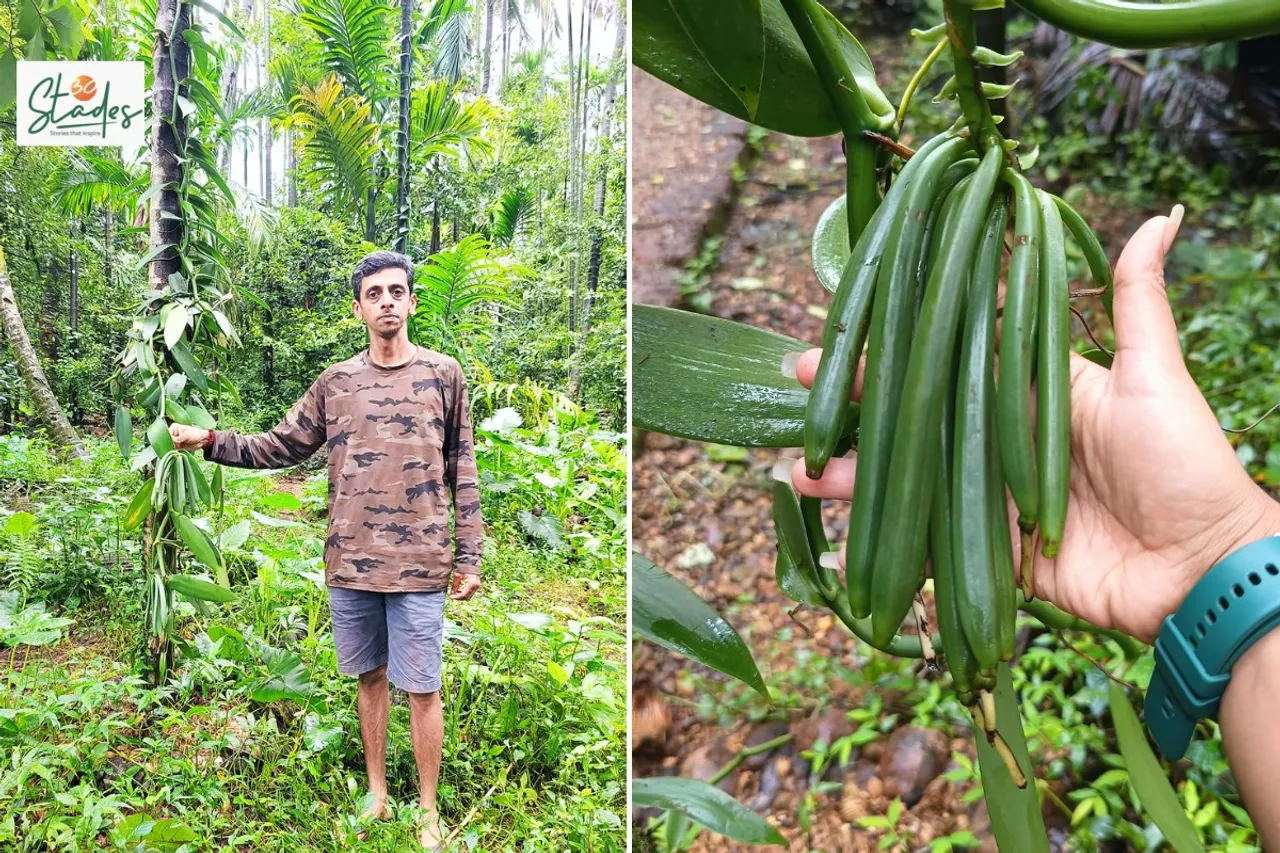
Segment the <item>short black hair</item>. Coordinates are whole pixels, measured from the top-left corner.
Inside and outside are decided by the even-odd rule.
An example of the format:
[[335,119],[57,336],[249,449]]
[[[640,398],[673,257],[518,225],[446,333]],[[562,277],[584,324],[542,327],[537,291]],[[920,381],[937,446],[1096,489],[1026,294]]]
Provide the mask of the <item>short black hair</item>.
[[407,276],[407,283],[411,292],[414,284],[414,265],[411,259],[403,254],[388,250],[379,250],[368,254],[361,259],[354,268],[352,275],[352,287],[355,301],[359,302],[361,297],[361,287],[363,280],[366,276],[388,268],[398,268],[404,270]]

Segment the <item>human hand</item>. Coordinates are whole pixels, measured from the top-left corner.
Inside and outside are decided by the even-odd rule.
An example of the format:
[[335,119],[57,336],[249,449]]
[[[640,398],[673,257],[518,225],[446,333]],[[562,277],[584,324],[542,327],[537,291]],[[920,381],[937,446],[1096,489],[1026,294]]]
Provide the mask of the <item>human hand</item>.
[[452,576],[449,595],[450,600],[469,600],[481,587],[481,580],[479,575],[463,573],[455,571]]
[[173,423],[169,425],[169,433],[174,443],[176,449],[187,451],[201,450],[204,446],[210,431],[202,428]]
[[[1099,626],[1118,629],[1151,643],[1165,617],[1176,610],[1198,579],[1220,559],[1240,546],[1280,531],[1280,507],[1247,476],[1222,432],[1219,423],[1185,367],[1164,286],[1163,260],[1181,221],[1180,209],[1171,217],[1155,217],[1144,224],[1129,241],[1116,266],[1114,303],[1116,355],[1110,371],[1073,353],[1071,359],[1071,416],[1072,450],[1069,505],[1064,536],[1056,559],[1034,555],[1035,595]],[[793,484],[804,495],[848,500],[853,491],[855,460],[832,459],[820,480],[808,479],[802,459],[793,467]],[[808,388],[812,383],[820,352],[815,348],[802,355],[795,367],[797,379]],[[854,386],[855,400],[861,392],[861,376]]]

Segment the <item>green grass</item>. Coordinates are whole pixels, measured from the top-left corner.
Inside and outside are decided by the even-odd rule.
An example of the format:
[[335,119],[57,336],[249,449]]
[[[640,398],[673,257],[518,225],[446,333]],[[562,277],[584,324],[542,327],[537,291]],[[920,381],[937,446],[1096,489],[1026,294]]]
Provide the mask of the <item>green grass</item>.
[[[37,526],[26,535],[0,534],[0,584],[76,620],[68,635],[52,645],[2,648],[7,666],[0,704],[0,850],[330,851],[353,847],[365,784],[353,679],[337,675],[320,558],[324,481],[309,477],[298,511],[281,510],[280,478],[251,476],[228,485],[225,516],[209,520],[217,530],[249,528],[242,544],[224,549],[237,599],[205,616],[182,603],[183,663],[168,684],[155,688],[135,674],[134,655],[141,632],[136,538],[119,534],[116,520],[128,497],[131,476],[109,446],[94,441],[94,462],[58,464],[40,443],[0,437],[0,531],[14,509],[35,514]],[[446,725],[439,801],[447,831],[465,822],[453,850],[622,850],[625,845],[625,579],[612,560],[569,543],[556,551],[503,517],[498,501],[484,556],[485,588],[477,600],[448,603],[442,692]],[[388,777],[395,816],[371,827],[362,851],[412,850],[416,782],[405,695],[394,691],[388,741]],[[150,834],[144,846],[124,838],[132,830]],[[613,488],[612,473],[585,478]]]

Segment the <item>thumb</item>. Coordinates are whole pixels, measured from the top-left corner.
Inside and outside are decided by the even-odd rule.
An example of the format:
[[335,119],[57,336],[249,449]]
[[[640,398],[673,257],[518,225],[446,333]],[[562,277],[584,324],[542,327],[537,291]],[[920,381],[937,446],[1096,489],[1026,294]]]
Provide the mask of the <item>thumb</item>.
[[1180,226],[1184,210],[1181,204],[1174,206],[1170,216],[1155,217],[1147,221],[1128,241],[1114,269],[1114,321],[1117,361],[1125,351],[1146,353],[1162,363],[1182,364],[1182,356],[1173,315],[1168,303],[1164,277],[1165,256]]

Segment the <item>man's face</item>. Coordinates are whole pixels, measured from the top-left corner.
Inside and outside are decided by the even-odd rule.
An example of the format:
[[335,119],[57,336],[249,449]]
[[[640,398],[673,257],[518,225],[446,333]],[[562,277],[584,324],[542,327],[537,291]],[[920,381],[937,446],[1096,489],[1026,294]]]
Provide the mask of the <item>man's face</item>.
[[385,339],[390,339],[400,335],[405,327],[406,319],[416,306],[416,296],[409,291],[406,271],[398,268],[386,268],[364,277],[361,286],[359,301],[353,302],[353,310],[356,316],[364,321],[371,335],[376,335]]

